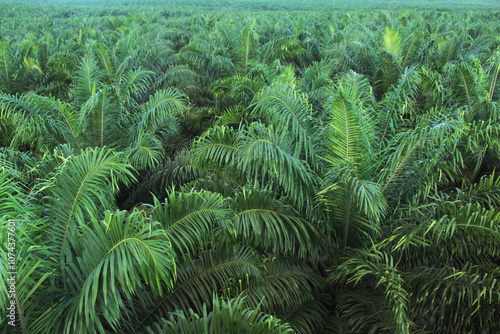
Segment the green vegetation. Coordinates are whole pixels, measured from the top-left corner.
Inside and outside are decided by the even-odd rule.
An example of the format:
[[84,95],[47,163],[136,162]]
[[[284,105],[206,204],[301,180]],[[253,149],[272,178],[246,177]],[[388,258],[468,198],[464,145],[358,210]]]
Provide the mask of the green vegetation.
[[[0,333],[437,333],[500,333],[500,309],[500,14],[490,2],[457,1],[441,4],[431,1],[342,3],[298,1],[191,1],[173,2],[51,2],[44,4],[0,2],[0,309]],[[15,327],[8,324],[11,304],[15,310]],[[15,271],[15,297],[10,279]]]

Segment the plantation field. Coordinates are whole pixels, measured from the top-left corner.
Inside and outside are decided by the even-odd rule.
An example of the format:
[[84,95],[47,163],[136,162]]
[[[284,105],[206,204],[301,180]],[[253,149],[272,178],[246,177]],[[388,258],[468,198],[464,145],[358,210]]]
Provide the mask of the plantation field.
[[500,27],[499,1],[306,1],[180,0],[110,1],[0,1],[0,333],[244,333],[253,334],[276,333],[500,333]]

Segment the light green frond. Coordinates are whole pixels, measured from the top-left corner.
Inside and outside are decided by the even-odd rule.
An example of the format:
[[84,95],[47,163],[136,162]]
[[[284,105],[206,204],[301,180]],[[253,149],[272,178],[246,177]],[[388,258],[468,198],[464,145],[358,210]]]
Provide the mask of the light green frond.
[[391,28],[387,27],[386,26],[385,32],[383,36],[383,48],[386,52],[391,54],[395,56],[400,56],[401,50],[401,44],[402,40],[399,34],[399,32]]
[[333,96],[329,100],[327,104],[327,110],[329,110],[330,122],[327,126],[326,135],[326,154],[324,158],[332,167],[343,162],[353,161],[354,163],[358,163],[363,153],[362,146],[362,128],[361,115],[364,111],[361,108],[360,104],[355,102],[356,92],[348,86],[339,86]]

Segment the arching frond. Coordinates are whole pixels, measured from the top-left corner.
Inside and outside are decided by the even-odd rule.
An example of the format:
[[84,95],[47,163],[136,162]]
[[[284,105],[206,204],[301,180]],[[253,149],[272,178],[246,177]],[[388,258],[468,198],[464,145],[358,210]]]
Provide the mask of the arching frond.
[[163,319],[152,328],[148,328],[148,333],[173,334],[188,334],[193,332],[206,334],[229,333],[264,334],[277,334],[296,333],[287,324],[283,324],[279,319],[261,312],[258,306],[254,308],[244,308],[244,298],[238,297],[229,301],[221,300],[214,294],[212,311],[208,312],[206,305],[199,314],[189,309],[189,315],[183,312],[177,312],[170,315],[169,320]]
[[[384,317],[377,317],[377,313],[383,310],[373,310],[373,313],[367,312],[356,312],[361,308],[363,304],[370,304],[370,301],[360,302],[358,306],[354,302],[340,304],[342,311],[349,322],[353,324],[353,330],[358,330],[365,329],[372,333],[376,330],[383,330],[396,331],[402,333],[408,333],[412,323],[409,317],[409,308],[408,293],[405,288],[405,283],[401,273],[397,268],[391,255],[375,250],[371,251],[359,251],[336,268],[331,273],[328,280],[333,283],[341,283],[354,286],[368,284],[374,289],[379,289],[385,296],[385,301],[380,305],[390,311],[387,316],[391,315],[392,319],[384,319],[384,323],[379,323]],[[362,296],[366,299],[366,295],[356,295],[359,301]],[[369,319],[375,316],[375,321]]]
[[294,214],[292,210],[278,200],[273,198],[273,194],[265,189],[243,189],[241,195],[237,195],[234,200],[234,210],[236,214],[233,220],[237,237],[242,239],[242,241],[264,251],[286,255],[294,255],[300,257],[316,258],[321,251],[310,245],[317,244],[316,239],[320,238],[319,234],[315,227],[310,223]]
[[76,105],[83,105],[96,92],[102,88],[100,79],[101,73],[99,68],[94,58],[90,56],[88,56],[83,59],[81,64],[75,75],[75,80],[71,89],[71,93],[75,100]]
[[197,165],[204,166],[214,164],[217,166],[222,166],[226,165],[230,166],[234,166],[240,163],[243,153],[240,148],[241,142],[241,134],[234,129],[226,126],[217,126],[206,131],[193,145],[193,158]]
[[157,199],[151,213],[160,222],[165,230],[167,238],[169,239],[175,252],[179,258],[188,257],[196,253],[197,249],[207,243],[211,242],[215,235],[227,233],[228,229],[230,228],[229,221],[231,211],[227,207],[227,205],[221,195],[205,191],[188,193],[178,193],[171,191],[162,205]]
[[130,170],[131,166],[124,162],[123,155],[113,152],[106,148],[97,148],[93,149],[87,148],[79,156],[61,157],[62,169],[53,182],[44,190],[46,207],[53,224],[52,233],[56,253],[63,255],[68,251],[68,240],[74,241],[79,226],[86,225],[89,220],[99,220],[101,208],[110,208],[113,200],[112,196],[118,189],[118,182],[127,182],[134,178]]
[[123,305],[123,298],[131,299],[138,289],[143,288],[146,284],[154,291],[161,295],[167,291],[162,291],[162,286],[166,284],[171,290],[176,274],[176,269],[173,251],[165,237],[165,232],[159,228],[158,222],[148,221],[143,212],[134,212],[128,215],[126,211],[108,212],[101,223],[94,219],[92,226],[82,225],[82,241],[78,246],[82,251],[81,256],[76,259],[78,266],[71,264],[65,268],[67,277],[71,278],[70,291],[73,296],[68,313],[64,333],[83,332],[91,333],[104,332],[103,324],[106,324],[116,329],[120,316],[120,310]]
[[251,249],[244,247],[230,247],[227,249],[211,250],[202,252],[199,257],[184,264],[179,264],[177,275],[177,280],[172,291],[161,298],[157,298],[153,300],[152,304],[140,310],[137,321],[132,324],[131,328],[141,328],[158,320],[177,310],[181,310],[185,312],[191,309],[198,313],[203,312],[203,303],[211,305],[212,298],[212,294],[226,287],[232,282],[239,277],[243,278],[247,276],[253,279],[260,280],[261,274],[257,260]]
[[163,153],[161,142],[155,136],[148,132],[139,132],[136,139],[128,146],[124,152],[128,157],[132,165],[136,167],[141,169],[145,168],[152,167],[158,164],[160,160]]
[[[150,87],[152,79],[151,77],[154,72],[140,69],[132,71],[131,70],[124,73],[120,78],[119,93],[119,97],[127,100],[127,103],[130,104],[131,96],[139,96],[146,93]],[[120,101],[123,103],[126,101]]]
[[166,139],[177,133],[177,123],[174,117],[183,113],[187,107],[187,103],[185,95],[175,90],[170,89],[168,90],[159,90],[151,97],[149,101],[142,106],[141,117],[140,121],[136,126],[139,131],[148,131],[160,136],[160,138]]
[[316,183],[316,178],[308,164],[304,161],[297,157],[298,152],[286,132],[277,132],[273,126],[266,127],[260,123],[254,123],[247,132],[241,144],[241,150],[244,155],[244,159],[240,162],[239,169],[249,172],[248,174],[258,179],[270,172],[277,181],[278,184],[300,209],[308,207],[312,208],[311,204],[313,188]]
[[299,95],[291,85],[284,85],[276,83],[264,90],[256,97],[255,108],[251,115],[262,118],[271,125],[282,128],[286,132],[290,132],[292,139],[295,143],[295,151],[296,156],[303,153],[306,159],[313,159],[314,155],[314,144],[312,140],[314,122],[313,121],[311,108],[305,95]]

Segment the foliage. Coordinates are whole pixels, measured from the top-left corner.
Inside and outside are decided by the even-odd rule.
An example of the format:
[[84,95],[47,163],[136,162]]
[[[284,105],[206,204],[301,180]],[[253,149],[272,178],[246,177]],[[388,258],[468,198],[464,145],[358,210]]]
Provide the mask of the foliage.
[[[412,3],[370,1],[342,3],[270,0],[265,2],[177,1],[167,7],[155,1],[75,3],[71,0],[62,4],[0,3],[0,309],[0,333],[500,333],[500,176],[500,119],[499,104],[500,46],[497,8],[491,2],[463,0],[441,3],[420,0]],[[15,304],[15,327],[10,326],[4,310]],[[15,296],[10,290],[11,262],[16,270]]]

